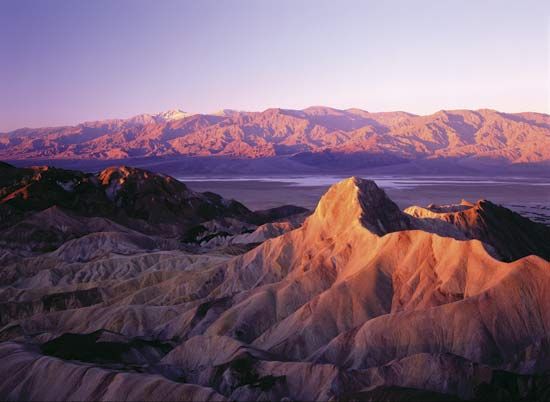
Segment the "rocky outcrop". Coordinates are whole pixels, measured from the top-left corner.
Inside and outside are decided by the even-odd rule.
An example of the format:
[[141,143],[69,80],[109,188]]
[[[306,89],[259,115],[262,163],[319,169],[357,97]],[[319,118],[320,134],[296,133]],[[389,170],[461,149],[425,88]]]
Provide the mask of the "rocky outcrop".
[[503,260],[512,261],[530,255],[537,255],[550,261],[550,226],[534,222],[508,209],[486,200],[481,200],[473,204],[463,200],[460,204],[443,206],[431,205],[425,208],[416,206],[405,209],[406,213],[414,217],[420,218],[425,222],[445,221],[452,224],[469,239],[477,239],[492,246]]

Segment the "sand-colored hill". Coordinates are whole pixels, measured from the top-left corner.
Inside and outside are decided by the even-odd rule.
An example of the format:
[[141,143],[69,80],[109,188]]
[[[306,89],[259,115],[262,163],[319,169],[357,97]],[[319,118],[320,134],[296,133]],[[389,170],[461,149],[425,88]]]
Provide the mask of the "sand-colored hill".
[[[530,238],[539,228],[489,203],[401,211],[374,182],[353,177],[332,186],[302,225],[235,257],[215,251],[199,254],[161,248],[124,231],[93,233],[68,241],[52,252],[17,259],[1,271],[0,306],[4,318],[0,332],[1,371],[0,396],[17,400],[91,397],[104,400],[114,396],[129,400],[166,398],[174,393],[174,399],[206,400],[220,398],[235,400],[333,400],[338,399],[411,400],[545,400],[550,394],[550,355],[547,350],[550,335],[550,263]],[[503,255],[505,237],[475,235],[505,228],[511,234],[518,232],[513,250],[533,250],[526,256]],[[467,214],[467,218],[442,218],[438,215]],[[46,381],[50,385],[47,393],[39,394]]]

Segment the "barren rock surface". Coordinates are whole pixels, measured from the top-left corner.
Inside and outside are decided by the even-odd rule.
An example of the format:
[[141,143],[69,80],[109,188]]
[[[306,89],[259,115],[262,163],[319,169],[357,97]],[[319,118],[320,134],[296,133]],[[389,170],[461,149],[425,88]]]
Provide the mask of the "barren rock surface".
[[[134,172],[140,180],[128,187],[125,171],[117,169],[98,175],[98,183],[117,183],[139,195],[167,182],[162,204],[171,215],[152,212],[130,229],[116,212],[99,218],[50,205],[37,211],[25,207],[28,197],[18,198],[18,204],[7,203],[6,212],[16,207],[21,215],[3,229],[0,276],[0,399],[21,400],[352,400],[547,400],[550,396],[550,355],[547,350],[550,335],[550,264],[547,253],[547,228],[486,201],[456,206],[416,207],[401,211],[374,182],[353,177],[331,186],[311,215],[286,216],[280,211],[243,213],[246,220],[225,214],[224,201],[213,196],[191,195],[192,200],[216,202],[220,215],[196,221],[187,216],[181,234],[159,232],[167,217],[180,215],[169,206],[188,201],[180,192],[176,202],[171,189],[183,189],[179,184]],[[51,250],[25,246],[25,239],[41,239],[44,233],[52,233]],[[236,255],[227,250],[245,244],[254,248]],[[101,190],[107,199],[113,187],[101,184],[93,191]],[[124,199],[137,212],[139,203]]]

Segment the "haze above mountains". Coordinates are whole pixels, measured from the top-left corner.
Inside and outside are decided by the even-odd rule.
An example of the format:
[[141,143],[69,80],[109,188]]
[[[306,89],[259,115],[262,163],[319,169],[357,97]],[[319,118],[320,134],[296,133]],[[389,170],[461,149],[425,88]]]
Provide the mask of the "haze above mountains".
[[151,115],[144,114],[132,118],[89,122],[73,126],[34,129],[24,128],[0,135],[0,158],[7,160],[86,160],[97,161],[137,159],[161,160],[193,158],[201,160],[205,171],[212,171],[211,165],[219,165],[221,160],[238,160],[261,171],[316,171],[324,169],[339,170],[420,163],[441,163],[474,169],[478,166],[547,166],[550,161],[550,115],[536,113],[503,113],[488,109],[441,111],[424,117],[404,112],[371,113],[357,109],[338,110],[326,107],[311,107],[303,110],[269,109],[262,112],[247,112],[226,110],[213,114],[190,114],[177,110]]

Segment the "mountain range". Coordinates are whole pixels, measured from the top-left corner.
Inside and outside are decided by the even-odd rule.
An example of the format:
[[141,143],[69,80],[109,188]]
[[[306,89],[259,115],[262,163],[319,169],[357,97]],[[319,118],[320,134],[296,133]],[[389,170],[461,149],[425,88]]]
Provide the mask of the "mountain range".
[[550,399],[550,248],[550,228],[486,200],[445,205],[411,206],[402,211],[374,181],[352,176],[330,187],[312,212],[291,206],[265,211],[252,211],[242,204],[210,193],[199,193],[169,176],[129,167],[112,167],[96,174],[41,167],[21,169],[1,163],[0,186],[0,336],[0,400],[357,400],[380,401],[545,401]]
[[269,109],[262,112],[247,112],[228,110],[212,114],[190,114],[177,110],[151,115],[141,115],[128,119],[96,121],[70,126],[32,129],[24,128],[0,135],[0,158],[7,160],[112,160],[146,158],[168,158],[187,157],[200,158],[265,159],[282,158],[300,166],[330,166],[335,169],[400,164],[413,161],[458,161],[472,164],[481,163],[503,165],[547,165],[550,161],[550,115],[536,113],[503,113],[488,109],[440,111],[431,115],[421,116],[403,112],[372,113],[358,109],[341,110],[325,107],[311,107],[303,110]]

